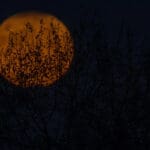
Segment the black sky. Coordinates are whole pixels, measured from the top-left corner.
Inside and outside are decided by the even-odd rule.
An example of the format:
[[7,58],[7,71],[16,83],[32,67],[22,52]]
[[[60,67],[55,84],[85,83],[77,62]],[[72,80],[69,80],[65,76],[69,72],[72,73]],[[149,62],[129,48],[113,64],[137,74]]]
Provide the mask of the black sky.
[[[135,44],[135,50],[137,51],[141,51],[138,49],[143,48],[150,48],[149,42],[150,40],[150,19],[149,21],[150,15],[150,9],[149,11],[150,2],[148,1],[137,1],[121,0],[123,1],[115,0],[114,1],[108,0],[81,0],[83,1],[78,0],[74,1],[66,0],[33,0],[29,1],[25,0],[6,0],[1,2],[0,9],[0,20],[1,22],[6,18],[16,13],[27,11],[38,11],[50,13],[56,16],[64,22],[70,29],[80,22],[80,18],[82,18],[86,17],[86,13],[92,14],[92,11],[95,10],[97,14],[101,16],[100,20],[102,20],[103,25],[103,29],[109,43],[109,45],[114,45],[118,37],[118,33],[119,33],[122,21],[124,19],[124,23],[131,27],[131,29],[133,33]],[[125,42],[125,46],[123,42],[123,47],[127,47]],[[142,44],[142,47],[139,46]],[[85,8],[85,13],[84,11]],[[95,30],[94,28],[93,31]]]
[[[80,16],[82,16],[83,15],[81,9],[82,6],[86,7],[89,11],[94,10],[102,16],[102,19],[104,23],[105,29],[107,31],[110,41],[113,41],[114,37],[116,37],[119,28],[121,23],[122,17],[135,31],[136,35],[135,35],[137,39],[142,39],[144,35],[145,37],[146,35],[148,40],[149,39],[150,27],[149,29],[150,23],[150,9],[149,11],[150,2],[145,0],[146,1],[135,0],[129,1],[131,0],[121,0],[123,1],[116,0],[110,1],[112,0],[78,0],[74,1],[68,0],[29,0],[4,0],[6,1],[1,1],[0,10],[0,21],[2,22],[4,18],[6,18],[9,16],[18,12],[26,11],[31,10],[39,11],[43,11],[54,14],[55,15],[59,18],[63,20],[65,23],[70,25],[78,23]],[[145,42],[148,46],[149,41]]]

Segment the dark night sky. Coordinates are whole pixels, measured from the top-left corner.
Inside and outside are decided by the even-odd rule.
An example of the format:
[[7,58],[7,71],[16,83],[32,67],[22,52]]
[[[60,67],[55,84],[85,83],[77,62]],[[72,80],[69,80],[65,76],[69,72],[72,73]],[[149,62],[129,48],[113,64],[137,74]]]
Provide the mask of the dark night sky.
[[106,29],[109,33],[112,40],[115,35],[120,24],[120,22],[121,18],[125,18],[126,21],[133,26],[138,34],[139,38],[143,35],[147,35],[150,31],[150,27],[149,29],[150,23],[149,19],[150,15],[150,9],[149,11],[150,2],[148,1],[133,1],[127,0],[121,1],[117,0],[113,1],[109,0],[81,0],[83,1],[78,0],[74,1],[66,0],[33,0],[29,1],[21,0],[17,0],[9,1],[11,0],[6,0],[1,2],[0,9],[0,16],[1,20],[4,18],[13,14],[20,11],[35,10],[45,11],[53,14],[64,20],[70,24],[71,23],[73,24],[77,22],[79,17],[83,14],[82,13],[80,7],[82,5],[89,9],[93,9],[97,10],[97,13],[100,13],[102,17]]

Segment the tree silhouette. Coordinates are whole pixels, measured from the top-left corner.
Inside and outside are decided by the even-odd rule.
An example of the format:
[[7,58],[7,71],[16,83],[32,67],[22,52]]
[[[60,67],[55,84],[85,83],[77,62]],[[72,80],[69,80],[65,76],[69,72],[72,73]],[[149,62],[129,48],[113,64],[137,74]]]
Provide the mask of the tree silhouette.
[[[30,86],[36,82],[37,85],[40,86],[42,81],[45,85],[47,80],[58,80],[68,68],[69,65],[73,54],[66,51],[71,51],[73,50],[71,37],[70,36],[68,32],[64,33],[63,37],[57,32],[60,32],[58,28],[54,27],[53,22],[52,24],[51,22],[49,27],[45,25],[45,23],[44,19],[39,20],[40,27],[38,33],[34,32],[35,30],[33,26],[29,21],[25,24],[23,29],[17,32],[9,31],[8,45],[6,49],[5,56],[4,54],[3,59],[6,63],[1,66],[3,76],[7,78],[12,80],[12,82],[23,87]],[[64,43],[62,43],[62,40],[64,40]]]
[[[81,18],[79,25],[72,31],[75,45],[75,56],[71,68],[67,74],[53,86],[44,88],[39,88],[19,89],[10,85],[5,81],[1,80],[0,91],[3,96],[9,99],[5,102],[1,103],[3,107],[11,112],[9,113],[0,112],[2,121],[0,128],[0,143],[9,143],[10,149],[13,144],[20,149],[41,149],[45,150],[54,149],[67,149],[76,150],[80,148],[88,150],[93,149],[112,149],[113,147],[117,149],[127,149],[131,145],[135,149],[145,149],[145,145],[148,144],[148,132],[146,125],[148,125],[148,117],[144,118],[149,109],[146,101],[143,101],[142,98],[149,98],[149,63],[147,54],[149,49],[144,49],[144,55],[137,55],[134,40],[134,33],[132,29],[125,20],[122,21],[116,42],[111,46],[108,41],[106,33],[103,30],[103,26],[99,16],[90,12],[91,17],[87,15]],[[42,67],[36,68],[30,72],[35,72],[35,74],[40,81],[37,69],[46,75],[45,68],[49,67],[55,70],[53,73],[57,72],[57,76],[61,75],[63,63],[66,63],[70,54],[60,52],[61,46],[55,47],[55,56],[49,53],[45,61],[41,64],[40,54],[39,52],[42,48],[42,32],[47,31],[43,26],[44,23],[41,19],[41,28],[36,37],[35,43],[36,47],[36,51],[32,53],[32,48],[27,41],[26,47],[31,53],[30,59],[26,54],[18,64],[12,59],[8,64],[8,70],[4,69],[4,72],[9,71],[12,62],[21,67],[32,64],[32,62],[40,63]],[[6,57],[15,58],[17,55],[11,52],[11,48],[18,45],[15,44],[18,34],[10,33],[10,39],[9,41],[12,45],[8,52]],[[59,37],[53,29],[54,40],[50,39],[51,34],[47,34],[48,40],[46,40],[48,48],[55,42],[59,43]],[[12,129],[10,119],[12,116],[17,124],[12,126],[18,128],[16,131]],[[24,32],[20,38],[21,40],[26,41],[28,31]],[[23,74],[19,74],[18,77],[23,84],[27,77],[23,77]],[[141,68],[137,66],[135,60],[142,60]],[[32,36],[32,25],[28,24],[25,30],[30,30]],[[55,123],[55,119],[64,121]],[[58,62],[52,57],[58,57]],[[69,37],[66,43],[71,42]],[[55,63],[59,64],[55,69]],[[122,47],[122,40],[125,43]],[[54,135],[52,130],[56,130]],[[146,82],[140,82],[141,79]],[[20,112],[18,109],[22,107]],[[65,37],[68,35],[62,35]],[[54,128],[52,126],[54,122]],[[55,126],[60,126],[55,128]]]

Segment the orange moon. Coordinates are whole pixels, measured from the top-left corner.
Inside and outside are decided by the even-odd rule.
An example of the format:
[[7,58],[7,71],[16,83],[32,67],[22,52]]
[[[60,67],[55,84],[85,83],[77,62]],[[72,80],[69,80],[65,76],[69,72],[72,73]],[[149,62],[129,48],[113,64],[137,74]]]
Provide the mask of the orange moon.
[[73,41],[70,33],[68,29],[60,20],[53,16],[45,13],[31,12],[26,13],[22,13],[14,15],[10,17],[3,22],[0,27],[0,74],[6,79],[13,84],[17,86],[25,87],[40,86],[48,86],[52,84],[65,74],[69,68],[73,58],[74,48]]

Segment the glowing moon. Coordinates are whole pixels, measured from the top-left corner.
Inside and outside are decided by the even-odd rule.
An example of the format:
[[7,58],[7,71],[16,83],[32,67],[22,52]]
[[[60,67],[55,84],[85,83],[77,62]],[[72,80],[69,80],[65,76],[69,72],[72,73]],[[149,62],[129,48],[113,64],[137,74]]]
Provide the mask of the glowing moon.
[[40,86],[47,86],[52,84],[62,76],[66,73],[70,66],[73,56],[74,49],[73,46],[73,41],[71,37],[70,33],[66,26],[59,20],[54,16],[43,13],[29,12],[31,13],[23,13],[12,16],[3,22],[0,27],[0,72],[3,77],[13,84],[23,87]]

